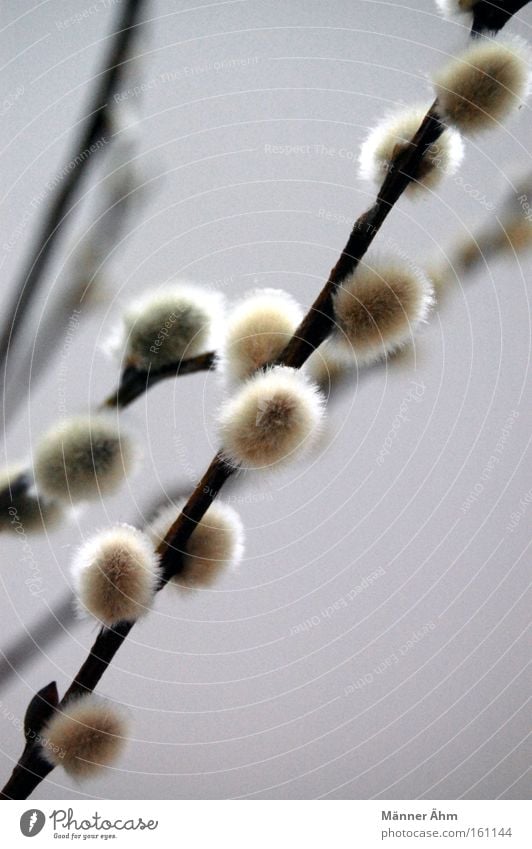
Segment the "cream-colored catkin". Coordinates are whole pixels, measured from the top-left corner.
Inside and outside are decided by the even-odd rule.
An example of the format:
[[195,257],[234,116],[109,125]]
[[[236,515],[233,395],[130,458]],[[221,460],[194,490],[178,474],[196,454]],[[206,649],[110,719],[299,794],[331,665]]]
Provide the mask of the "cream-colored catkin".
[[[412,107],[395,112],[383,119],[369,134],[366,140],[362,145],[359,157],[359,169],[361,177],[380,185],[401,154],[408,149],[427,112],[427,107]],[[409,183],[405,191],[408,196],[416,196],[424,190],[434,189],[444,177],[454,174],[462,162],[464,151],[464,147],[459,132],[449,127],[428,149],[418,168],[413,181]]]
[[[192,589],[208,588],[215,583],[224,571],[237,565],[242,558],[244,547],[244,529],[239,515],[232,507],[217,499],[209,508],[186,544],[186,551],[182,554],[180,571],[172,580],[173,584],[181,588]],[[185,499],[180,499],[174,503],[163,506],[145,528],[155,548],[159,546],[185,505]]]
[[283,464],[296,458],[313,445],[319,435],[324,415],[324,397],[303,372],[282,366],[277,366],[255,375],[246,382],[234,396],[223,405],[220,415],[220,433],[224,455],[229,463],[247,469],[264,469]]
[[530,90],[530,52],[525,40],[515,37],[511,39],[481,39],[461,55],[453,59],[432,77],[438,102],[437,109],[443,121],[468,135],[496,127],[524,102]]
[[296,330],[303,316],[303,312],[300,306],[287,292],[277,289],[260,289],[252,292],[239,303],[228,315],[226,328],[219,353],[219,364],[223,373],[233,380],[242,380],[252,375],[258,368],[277,359]]
[[92,694],[88,694],[74,698],[64,707],[55,711],[52,717],[41,732],[41,754],[54,767],[61,766],[72,778],[83,779],[95,775],[104,767],[113,764],[125,744],[127,729],[127,722],[124,715],[112,704]]
[[433,303],[433,287],[422,270],[392,259],[362,264],[339,286],[334,298],[334,307],[336,326],[333,339],[340,348],[354,355],[358,366],[368,365],[393,353],[412,340],[414,332],[419,324],[427,319]]
[[46,433],[38,443],[34,452],[34,474],[38,490],[50,498],[70,502],[97,499],[116,490],[131,468],[135,456],[130,437],[119,431],[115,421],[109,417],[99,414],[72,418],[63,421]]
[[104,625],[110,627],[124,621],[134,621],[150,610],[159,580],[159,558],[149,537],[131,525],[121,524],[105,530],[88,539],[78,550],[73,559],[72,568],[73,582],[79,613],[91,615]]
[[458,240],[448,250],[449,259],[433,261],[429,274],[438,299],[443,298],[453,282],[460,280],[461,276],[472,272],[484,263],[502,257],[514,257],[532,249],[532,220],[512,214],[505,218],[495,227],[490,226],[476,233]]

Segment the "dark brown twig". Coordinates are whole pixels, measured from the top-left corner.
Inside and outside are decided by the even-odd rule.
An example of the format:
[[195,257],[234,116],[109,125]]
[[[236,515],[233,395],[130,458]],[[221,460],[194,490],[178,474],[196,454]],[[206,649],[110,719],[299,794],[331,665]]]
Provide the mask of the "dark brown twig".
[[[61,635],[67,633],[76,623],[81,622],[75,615],[72,593],[68,591],[53,608],[47,610],[32,627],[28,627],[22,636],[12,641],[4,650],[0,650],[0,689],[6,685],[15,675],[20,676],[21,672],[33,657],[36,650],[41,652]],[[190,492],[189,487],[177,486],[168,493],[163,505],[160,498],[150,499],[143,507],[139,507],[136,516],[129,519],[130,524],[137,526],[148,523],[157,514],[161,507],[179,500],[185,501]]]
[[[202,371],[207,371],[216,366],[216,352],[212,351],[175,363],[171,363],[146,371],[131,367],[127,367],[121,376],[119,385],[100,406],[100,410],[112,408],[123,409],[140,397],[149,389],[163,380],[168,378],[184,376]],[[0,512],[5,513],[13,504],[17,497],[23,494],[33,485],[32,473],[28,470],[21,473],[0,491]]]
[[354,271],[369,248],[390,211],[410,182],[415,179],[422,159],[428,147],[436,141],[445,129],[438,118],[435,102],[427,113],[420,127],[409,145],[397,158],[395,167],[389,171],[382,185],[374,205],[357,219],[342,254],[330,274],[328,281],[293,336],[279,359],[279,363],[299,369],[312,353],[324,340],[331,330],[334,321],[333,298],[335,289]]
[[[333,327],[333,295],[337,286],[353,272],[368,249],[391,209],[411,181],[415,178],[426,151],[441,135],[445,128],[439,120],[433,103],[409,146],[398,156],[395,165],[387,174],[374,205],[356,221],[348,241],[325,286],[279,359],[280,363],[299,368],[325,339]],[[159,547],[162,558],[160,590],[174,576],[179,573],[187,542],[222,487],[237,469],[226,464],[222,453],[218,452]],[[59,708],[72,696],[94,690],[108,666],[133,627],[134,623],[121,623],[114,628],[103,628],[99,633],[86,660],[60,703]],[[34,746],[32,751],[26,748],[0,798],[26,798],[51,769],[43,760],[38,746]]]
[[181,376],[203,371],[207,371],[214,367],[216,362],[216,353],[212,351],[179,362],[166,364],[146,371],[138,369],[132,366],[126,367],[121,376],[118,388],[102,404],[102,408],[124,408],[143,394],[152,386],[167,378]]
[[472,36],[476,37],[484,33],[495,33],[501,30],[515,14],[530,2],[530,0],[479,0],[473,8]]

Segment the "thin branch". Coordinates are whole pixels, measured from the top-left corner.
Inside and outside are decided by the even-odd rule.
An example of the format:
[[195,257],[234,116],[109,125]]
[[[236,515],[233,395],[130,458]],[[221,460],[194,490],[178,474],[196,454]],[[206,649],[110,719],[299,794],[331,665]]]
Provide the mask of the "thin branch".
[[[347,243],[325,286],[279,359],[280,363],[300,368],[311,354],[326,338],[333,326],[333,296],[335,288],[353,272],[370,246],[392,207],[415,176],[429,146],[439,138],[445,129],[438,118],[434,103],[409,146],[400,155],[386,177],[374,205],[357,220]],[[238,469],[225,463],[223,452],[218,452],[159,547],[162,557],[160,590],[173,577],[178,574],[182,566],[182,556],[190,537],[223,486]],[[102,628],[88,656],[59,705],[59,709],[75,694],[92,692],[133,627],[135,623],[121,623],[113,628]],[[48,764],[44,763],[37,745],[30,750],[26,747],[0,798],[26,798],[51,770]]]
[[[132,366],[125,369],[121,376],[119,385],[98,408],[102,410],[112,408],[123,409],[140,397],[150,388],[167,378],[178,377],[203,371],[207,371],[216,366],[216,351],[211,351],[188,359],[170,363],[147,371],[139,370]],[[30,469],[21,473],[0,491],[0,512],[5,512],[13,503],[17,497],[25,493],[33,485],[33,479]]]
[[26,630],[22,638],[15,640],[4,650],[0,651],[0,687],[5,686],[15,673],[19,674],[36,649],[43,651],[55,637],[59,633],[63,633],[77,621],[70,592],[66,597],[61,599],[57,606],[52,612],[48,609],[39,619],[31,630]]
[[68,165],[71,165],[50,203],[30,258],[19,279],[14,298],[6,316],[0,340],[0,366],[4,366],[3,384],[6,380],[8,352],[35,296],[44,279],[44,273],[56,241],[70,212],[70,203],[88,166],[92,162],[91,147],[108,132],[107,120],[108,104],[112,91],[116,88],[138,20],[144,0],[124,0],[115,34],[99,78],[98,86],[86,111],[91,117],[76,143]]
[[[32,627],[27,629],[22,636],[12,641],[4,650],[0,650],[0,689],[6,685],[15,675],[19,676],[23,670],[34,656],[36,651],[41,652],[60,636],[68,632],[71,627],[82,622],[75,615],[72,592],[68,591],[62,596],[53,608],[47,610]],[[177,486],[167,493],[163,504],[160,497],[152,498],[136,511],[136,517],[130,516],[129,521],[131,525],[147,524],[157,514],[161,507],[179,500],[186,501],[190,492],[190,487]]]
[[[46,372],[49,361],[72,324],[77,327],[85,315],[97,305],[102,285],[100,280],[101,270],[110,252],[116,248],[134,202],[139,201],[136,187],[132,188],[126,172],[133,170],[127,155],[119,167],[100,184],[91,227],[86,231],[61,272],[59,279],[60,294],[53,300],[43,316],[30,349],[17,353],[16,360],[11,361],[9,372],[9,385],[4,395],[4,426],[8,425],[25,396],[20,391],[20,382],[31,381],[32,388]],[[106,156],[111,160],[118,157],[114,149],[124,147],[124,142],[121,136],[125,131],[118,132],[115,127],[116,106],[111,114],[113,134],[110,140],[110,149]]]
[[333,296],[337,286],[353,272],[367,251],[392,208],[412,180],[414,180],[426,151],[442,134],[445,128],[437,115],[435,102],[429,110],[409,146],[397,157],[395,167],[388,172],[373,206],[357,219],[347,243],[337,263],[332,270],[327,283],[289,342],[279,360],[282,364],[296,368],[300,368],[312,353],[324,340],[331,331],[334,321]]
[[471,33],[474,38],[485,33],[495,33],[501,30],[515,14],[528,4],[531,0],[497,0],[479,0],[473,8],[473,20]]
[[216,352],[212,351],[179,362],[166,364],[146,371],[130,366],[123,371],[118,388],[101,404],[102,408],[124,408],[143,394],[152,386],[167,378],[181,376],[203,371],[207,371],[216,366]]

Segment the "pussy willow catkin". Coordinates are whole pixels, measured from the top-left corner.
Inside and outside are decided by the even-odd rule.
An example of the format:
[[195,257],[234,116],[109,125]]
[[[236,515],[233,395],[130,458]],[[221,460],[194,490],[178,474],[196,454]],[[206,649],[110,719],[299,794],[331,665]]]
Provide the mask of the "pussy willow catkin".
[[[172,584],[181,588],[194,589],[211,586],[226,569],[235,566],[242,558],[244,547],[244,529],[238,513],[230,506],[218,499],[207,511],[187,543],[179,573],[172,580]],[[158,547],[185,504],[185,498],[174,503],[165,505],[148,525],[146,531],[152,539],[154,547]]]
[[72,567],[73,580],[79,611],[91,615],[108,628],[122,621],[134,621],[147,612],[151,606],[159,580],[159,559],[149,537],[130,525],[122,524],[103,531],[88,539],[78,550],[73,560]]
[[324,399],[316,386],[301,372],[281,365],[253,375],[223,406],[220,413],[220,433],[224,455],[229,463],[248,469],[264,469],[293,460],[312,445],[319,433],[324,414]]
[[[396,163],[398,157],[410,144],[427,111],[426,107],[413,107],[396,112],[384,118],[369,134],[366,140],[362,145],[359,157],[359,169],[361,177],[380,185],[388,173]],[[413,197],[423,190],[435,188],[444,177],[454,174],[462,162],[464,151],[464,147],[459,133],[453,129],[447,129],[429,148],[422,161],[413,180],[406,189],[406,194]]]
[[255,371],[266,363],[274,361],[281,353],[298,326],[303,316],[303,310],[290,294],[282,290],[274,289],[262,289],[250,293],[237,304],[227,317],[227,325],[219,352],[219,365],[223,372],[232,380],[240,380],[250,376]]
[[433,302],[432,285],[421,270],[393,259],[372,260],[368,258],[338,288],[334,298],[334,307],[336,326],[333,339],[336,345],[354,356],[358,365],[368,365],[394,352],[412,340],[415,331],[419,324],[427,319]]
[[114,763],[126,742],[127,722],[123,714],[112,704],[92,694],[87,694],[73,699],[61,709],[57,709],[42,730],[40,746],[41,755],[53,766],[60,766],[71,776],[78,779],[88,778],[99,772],[101,768]]
[[46,496],[68,502],[99,499],[103,495],[114,491],[132,467],[135,453],[130,438],[119,431],[114,421],[102,414],[76,417],[62,421],[42,437],[34,450],[34,472],[38,490]]
[[528,94],[530,86],[530,52],[527,44],[521,39],[515,38],[504,40],[481,40],[432,76],[438,101],[438,111],[444,122],[469,135],[496,127],[521,105]]
[[[185,539],[195,521],[208,517],[208,508],[231,473],[238,468],[267,468],[279,465],[299,455],[318,435],[323,417],[323,398],[304,373],[284,366],[273,366],[253,374],[221,408],[219,430],[223,450],[218,452],[176,522],[175,544],[183,527]],[[425,318],[432,300],[432,292],[423,275],[394,265],[377,270],[377,263],[363,258],[371,240],[348,241],[359,251],[353,258],[353,265],[362,260],[353,274],[330,279],[322,292],[324,303],[339,281],[341,285],[333,299],[336,344],[348,344],[355,353],[358,345],[361,358],[370,360],[387,355],[410,338],[413,327]],[[435,79],[439,99],[436,108],[443,121],[467,131],[474,131],[509,113],[526,88],[523,70],[523,56],[499,50],[495,54],[470,54],[455,61]],[[97,649],[103,651],[103,657],[94,652],[82,670],[92,667],[86,678],[91,688],[95,686],[130,630],[124,628],[120,633],[105,631],[97,638]],[[372,239],[384,220],[382,205],[386,203],[385,190],[389,190],[389,209],[395,203],[408,176],[392,169],[391,176],[375,204],[356,224],[376,222]],[[306,330],[321,342],[329,331],[330,312],[324,314],[328,321],[312,325],[316,310],[309,312]],[[419,131],[419,137],[434,139],[442,128],[431,110]],[[84,747],[69,739],[69,726],[54,735],[78,758]],[[97,734],[90,734],[86,749],[92,754],[93,743],[101,738],[101,727]],[[202,489],[205,480],[219,484],[213,492]],[[345,250],[335,269],[347,267]],[[165,574],[172,575],[175,564],[170,557]],[[90,714],[85,725],[101,726]],[[96,759],[102,760],[102,753],[95,744]],[[489,122],[479,118],[478,113],[488,113]],[[193,510],[193,517],[185,515],[189,505]],[[54,717],[46,727],[53,732]],[[420,157],[423,149],[420,144],[415,153]],[[400,161],[408,163],[408,156],[402,156]],[[78,677],[72,686],[80,686]],[[466,95],[475,94],[476,101]]]
[[186,282],[176,282],[146,296],[133,303],[123,315],[120,326],[111,336],[107,344],[107,349],[119,355],[124,366],[132,366],[142,371],[171,363],[178,363],[184,359],[191,358],[211,348],[219,342],[219,332],[222,318],[223,300],[220,294]]

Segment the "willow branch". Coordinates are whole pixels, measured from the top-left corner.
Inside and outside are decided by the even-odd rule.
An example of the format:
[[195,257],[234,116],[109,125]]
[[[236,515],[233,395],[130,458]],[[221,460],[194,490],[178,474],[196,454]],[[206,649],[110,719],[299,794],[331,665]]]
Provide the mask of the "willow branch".
[[92,161],[91,147],[108,132],[107,120],[108,104],[112,91],[116,88],[138,20],[144,0],[124,0],[118,23],[118,27],[101,71],[98,85],[86,112],[91,116],[75,145],[73,153],[69,160],[69,168],[51,200],[29,260],[19,279],[14,298],[7,312],[0,340],[0,365],[4,366],[3,381],[7,378],[7,355],[28,310],[44,278],[44,274],[55,244],[70,211],[70,203],[88,166]]
[[[354,271],[372,243],[390,211],[417,173],[426,151],[441,135],[445,128],[440,121],[433,103],[411,143],[398,157],[384,180],[374,205],[357,219],[342,254],[330,274],[326,284],[286,347],[278,363],[298,368],[304,364],[310,355],[328,336],[333,326],[333,295],[336,287]],[[238,469],[225,463],[223,452],[218,452],[158,548],[162,560],[159,590],[173,577],[179,574],[186,545],[196,526],[202,519],[223,486]],[[134,622],[124,622],[114,627],[101,629],[86,659],[58,706],[59,710],[72,696],[93,691],[126,638],[134,626]],[[26,798],[52,768],[43,764],[38,745],[28,750],[27,746],[0,798]]]
[[195,373],[201,371],[207,371],[214,367],[216,362],[216,352],[212,351],[191,358],[150,369],[146,371],[130,366],[123,371],[118,388],[103,402],[102,408],[124,408],[146,392],[149,388],[165,379]]
[[22,637],[15,640],[4,650],[0,651],[0,687],[4,687],[16,672],[18,676],[37,648],[41,653],[53,641],[57,634],[64,633],[76,622],[76,618],[71,596],[69,592],[57,605],[51,612],[48,608],[31,629],[26,629]]
[[[209,370],[216,366],[216,351],[210,351],[192,358],[166,364],[162,366],[144,371],[131,366],[126,368],[123,372],[118,386],[98,408],[102,410],[112,408],[123,409],[140,397],[152,387],[165,379],[178,377]],[[27,470],[21,473],[0,491],[0,512],[5,512],[13,503],[17,497],[25,493],[31,486],[33,481],[31,471]]]
[[500,31],[516,13],[528,4],[531,0],[478,0],[473,9],[473,20],[471,33],[473,37],[478,36],[486,32],[490,32],[494,33]]
[[368,250],[392,208],[409,184],[414,180],[426,151],[442,134],[445,128],[437,115],[435,102],[429,110],[409,146],[396,158],[394,167],[389,170],[373,206],[358,218],[354,225],[347,243],[338,261],[331,271],[329,279],[293,336],[279,359],[279,363],[299,369],[312,353],[325,339],[331,331],[334,321],[333,296],[336,289],[345,279],[355,271],[360,261]]
[[[4,650],[0,650],[0,689],[5,686],[15,675],[19,676],[35,655],[36,651],[41,652],[59,637],[67,632],[69,628],[81,622],[76,616],[73,601],[72,592],[68,591],[62,596],[53,608],[47,610],[31,628],[26,629],[22,635],[10,643]],[[129,523],[137,526],[139,522],[145,523],[155,516],[162,506],[160,497],[150,500],[136,511],[136,516],[129,517]],[[166,495],[170,503],[180,500],[184,502],[190,493],[190,488],[182,485],[175,487]]]

